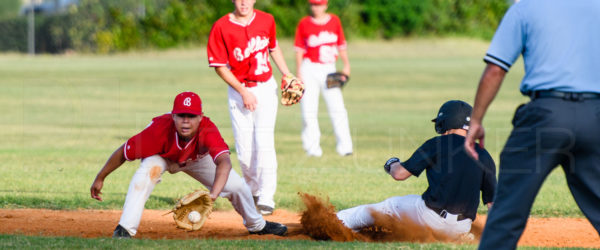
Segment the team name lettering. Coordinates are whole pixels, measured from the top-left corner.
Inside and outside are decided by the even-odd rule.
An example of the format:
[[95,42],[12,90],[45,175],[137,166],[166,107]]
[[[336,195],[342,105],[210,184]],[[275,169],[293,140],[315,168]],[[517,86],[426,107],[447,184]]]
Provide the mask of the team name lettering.
[[338,38],[337,34],[326,31],[322,31],[317,35],[310,35],[307,42],[309,47],[316,47],[325,44],[333,43],[337,43],[338,39]]
[[241,62],[242,61],[249,57],[252,53],[263,50],[264,49],[269,45],[269,39],[268,37],[264,37],[256,36],[248,41],[247,47],[245,48],[243,52],[241,51],[243,50],[238,47],[236,47],[233,51],[234,56],[236,60]]

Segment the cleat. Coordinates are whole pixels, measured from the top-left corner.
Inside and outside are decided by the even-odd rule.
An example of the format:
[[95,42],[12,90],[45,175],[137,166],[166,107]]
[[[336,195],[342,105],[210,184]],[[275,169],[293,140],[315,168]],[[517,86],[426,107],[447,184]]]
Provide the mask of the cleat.
[[120,225],[118,225],[115,229],[113,233],[112,239],[113,238],[120,239],[131,238],[131,236],[127,230]]
[[273,213],[274,208],[268,206],[262,205],[257,205],[257,211],[263,215],[272,215]]
[[281,236],[285,236],[287,232],[287,227],[284,225],[279,223],[267,221],[266,222],[265,226],[262,230],[254,232],[250,232],[250,234],[257,234],[261,235],[270,234]]

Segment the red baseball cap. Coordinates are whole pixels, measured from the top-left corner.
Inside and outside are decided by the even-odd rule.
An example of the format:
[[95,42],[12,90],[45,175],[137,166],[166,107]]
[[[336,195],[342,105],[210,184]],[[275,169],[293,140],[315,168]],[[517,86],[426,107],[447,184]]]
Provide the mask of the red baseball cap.
[[327,4],[328,2],[328,0],[309,0],[310,5],[311,4],[320,5]]
[[176,96],[173,104],[173,108],[171,112],[173,114],[187,113],[189,114],[202,115],[202,103],[200,97],[196,93],[192,92],[182,92]]

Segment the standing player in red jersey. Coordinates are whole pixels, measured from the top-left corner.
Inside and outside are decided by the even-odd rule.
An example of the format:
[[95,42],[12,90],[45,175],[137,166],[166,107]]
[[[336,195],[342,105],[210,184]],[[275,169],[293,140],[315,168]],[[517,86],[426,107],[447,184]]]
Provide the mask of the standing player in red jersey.
[[342,71],[346,76],[350,76],[350,65],[346,50],[346,41],[340,20],[335,14],[326,13],[328,0],[310,0],[312,15],[305,17],[299,22],[296,33],[295,41],[297,73],[305,85],[305,92],[301,104],[304,126],[302,134],[303,147],[309,156],[321,157],[322,153],[320,142],[320,131],[318,121],[319,92],[321,91],[327,105],[337,142],[336,151],[343,156],[352,154],[353,148],[350,132],[347,111],[344,104],[341,88],[327,88],[326,83],[327,75],[336,71],[336,63],[338,54],[344,63]]
[[207,48],[209,66],[214,67],[217,74],[229,85],[228,94],[228,102],[238,157],[245,180],[250,187],[258,209],[264,215],[271,215],[275,206],[274,197],[277,181],[277,162],[274,144],[274,130],[278,103],[277,86],[273,76],[268,56],[270,55],[282,74],[286,76],[291,75],[277,42],[275,21],[272,15],[254,9],[255,0],[232,0],[236,8],[233,12],[222,17],[214,23],[210,33]]
[[136,234],[145,204],[149,197],[155,185],[161,181],[161,177],[165,170],[173,174],[182,171],[199,181],[210,190],[210,195],[213,201],[219,196],[229,199],[235,209],[244,218],[244,224],[251,234],[268,234],[285,235],[287,227],[278,223],[265,221],[255,208],[249,187],[245,184],[243,180],[236,172],[231,170],[231,165],[228,146],[224,141],[217,127],[212,123],[208,117],[203,116],[201,100],[199,96],[192,92],[183,92],[176,96],[171,113],[166,114],[153,118],[152,122],[140,133],[132,137],[114,152],[97,175],[90,189],[92,198],[102,201],[101,191],[106,177],[128,160],[142,159],[140,166],[132,178],[127,194],[120,221],[113,234],[113,238],[130,238]]

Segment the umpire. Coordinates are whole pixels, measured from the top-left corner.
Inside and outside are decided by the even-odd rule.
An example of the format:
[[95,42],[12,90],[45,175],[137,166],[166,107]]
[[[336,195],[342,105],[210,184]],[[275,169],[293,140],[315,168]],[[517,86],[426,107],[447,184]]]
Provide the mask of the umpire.
[[489,105],[497,93],[506,73],[521,53],[524,59],[525,73],[519,91],[531,98],[530,102],[517,108],[512,123],[514,127],[500,156],[499,180],[493,208],[490,212],[481,240],[480,249],[514,249],[523,231],[533,202],[545,178],[559,163],[564,170],[570,190],[579,207],[600,234],[600,134],[598,130],[600,123],[600,0],[567,1],[563,0],[521,0],[508,10],[498,28],[484,60],[487,64],[479,83],[469,132],[465,144],[466,150],[476,159],[475,141],[480,140],[480,146],[484,145],[484,132],[482,120]]

